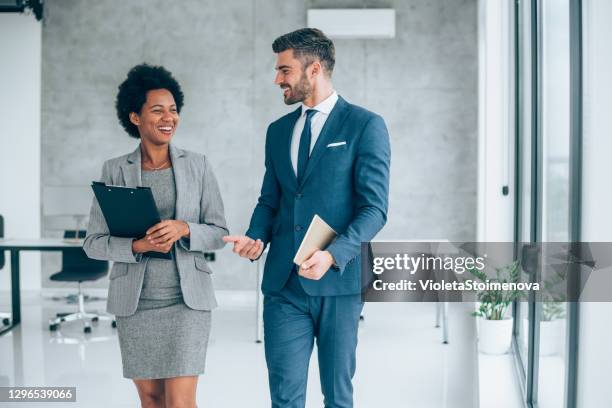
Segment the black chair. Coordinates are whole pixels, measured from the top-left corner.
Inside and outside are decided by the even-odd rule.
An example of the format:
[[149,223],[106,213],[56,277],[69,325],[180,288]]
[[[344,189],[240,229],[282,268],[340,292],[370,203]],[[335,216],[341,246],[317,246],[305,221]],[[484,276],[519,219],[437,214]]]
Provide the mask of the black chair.
[[[84,323],[84,333],[91,333],[91,322],[96,322],[100,320],[107,320],[112,322],[112,327],[116,327],[116,323],[114,317],[105,314],[91,313],[85,311],[84,304],[84,295],[81,290],[81,283],[85,281],[95,281],[107,275],[109,266],[108,261],[95,260],[88,258],[82,248],[69,248],[62,251],[62,270],[50,276],[51,281],[74,282],[78,282],[78,308],[77,312],[68,314],[58,313],[56,318],[49,321],[49,329],[53,331],[57,330],[61,323],[82,320]],[[67,230],[64,234],[64,239],[74,239],[76,235],[76,230]],[[78,238],[85,238],[86,231],[78,231]]]
[[[2,324],[5,325],[9,325],[10,323],[11,314],[2,312],[0,314],[0,319],[2,319]],[[5,263],[5,257],[4,250],[0,250],[0,269],[1,271],[4,267]],[[4,238],[4,220],[2,215],[0,215],[0,238]]]

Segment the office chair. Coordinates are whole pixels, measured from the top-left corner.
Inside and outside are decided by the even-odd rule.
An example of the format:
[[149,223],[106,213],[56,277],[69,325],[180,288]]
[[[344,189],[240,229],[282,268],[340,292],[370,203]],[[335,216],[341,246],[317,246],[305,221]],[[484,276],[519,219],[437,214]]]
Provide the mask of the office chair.
[[[11,314],[10,313],[6,313],[0,312],[0,318],[1,319],[3,325],[9,325],[10,323]],[[0,250],[0,269],[1,271],[4,267],[5,263],[5,257],[4,250]],[[4,222],[3,217],[4,216],[0,215],[0,238],[4,238]]]
[[[78,282],[78,308],[77,312],[68,314],[58,313],[56,319],[49,319],[49,330],[54,331],[58,329],[61,323],[73,321],[82,320],[84,324],[84,333],[91,333],[91,326],[90,322],[96,322],[100,320],[107,320],[112,322],[112,328],[116,327],[116,322],[114,317],[105,314],[91,313],[85,311],[84,304],[84,295],[81,290],[81,283],[85,281],[95,281],[105,276],[108,272],[109,262],[89,259],[82,248],[69,248],[62,251],[62,270],[50,276],[50,279],[54,281],[71,282]],[[67,230],[64,234],[65,239],[75,238],[77,231],[71,230]],[[77,233],[79,238],[84,238],[87,232],[81,230]]]

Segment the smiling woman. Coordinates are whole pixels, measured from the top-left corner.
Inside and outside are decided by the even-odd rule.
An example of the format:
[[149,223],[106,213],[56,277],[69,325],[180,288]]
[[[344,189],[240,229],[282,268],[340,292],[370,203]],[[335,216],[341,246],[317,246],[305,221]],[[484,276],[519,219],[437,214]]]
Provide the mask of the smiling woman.
[[139,135],[144,133],[147,140],[156,144],[168,144],[173,135],[179,120],[178,110],[173,95],[166,89],[157,89],[148,91],[146,100],[139,113],[131,112],[129,116],[131,124],[137,127],[139,131]]
[[[113,268],[127,270],[127,274],[111,273],[107,310],[117,316],[117,325],[124,377],[133,379],[143,406],[195,406],[195,393],[199,374],[204,372],[212,309],[216,304],[209,268],[202,256],[203,252],[220,248],[224,245],[222,237],[228,233],[223,212],[223,205],[215,177],[205,155],[179,149],[171,143],[179,122],[179,113],[183,105],[183,94],[179,85],[170,72],[162,67],[142,64],[131,69],[126,79],[119,87],[116,104],[119,121],[130,136],[140,139],[140,145],[130,154],[109,160],[103,166],[102,181],[108,184],[130,187],[150,187],[162,221],[150,227],[144,237],[123,238],[111,236],[98,204],[94,198],[84,249],[89,257],[114,261]],[[172,260],[145,256],[151,252],[172,253]]]
[[147,64],[141,64],[132,68],[129,72],[126,79],[119,87],[116,103],[116,108],[120,123],[129,135],[136,138],[141,138],[138,125],[134,120],[143,115],[151,114],[151,117],[161,119],[165,109],[171,110],[176,124],[184,102],[184,96],[179,84],[174,78],[171,73],[161,66],[151,66]]

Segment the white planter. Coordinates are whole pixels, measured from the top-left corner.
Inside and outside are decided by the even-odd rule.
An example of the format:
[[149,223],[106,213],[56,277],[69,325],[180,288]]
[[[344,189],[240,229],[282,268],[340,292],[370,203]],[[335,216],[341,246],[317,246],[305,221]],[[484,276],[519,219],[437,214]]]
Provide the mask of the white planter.
[[551,321],[540,321],[540,350],[539,352],[540,356],[548,356],[561,354],[563,345],[565,340],[564,325],[564,319],[556,319]]
[[513,319],[509,318],[502,320],[489,320],[479,317],[479,351],[486,354],[504,354],[508,352],[511,345],[512,335]]
[[520,332],[521,334],[521,342],[523,349],[527,350],[528,346],[528,336],[529,324],[528,319],[522,317],[521,322]]
[[[540,321],[540,342],[539,355],[542,356],[561,355],[563,351],[563,346],[565,342],[565,319],[557,319],[550,321]],[[524,348],[526,349],[528,345],[527,343],[528,321],[527,319],[522,319],[522,325],[521,329],[524,334],[522,337],[522,343]]]

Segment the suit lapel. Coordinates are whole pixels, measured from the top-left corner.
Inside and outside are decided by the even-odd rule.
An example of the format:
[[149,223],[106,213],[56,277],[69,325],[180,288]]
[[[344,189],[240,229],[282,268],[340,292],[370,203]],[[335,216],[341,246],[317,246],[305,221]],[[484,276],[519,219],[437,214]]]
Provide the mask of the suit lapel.
[[339,96],[335,105],[326,121],[316,142],[309,159],[306,168],[302,182],[303,185],[312,173],[317,163],[323,155],[325,153],[328,140],[339,133],[349,111],[348,105],[344,99]]
[[121,165],[121,169],[124,181],[125,186],[128,187],[134,188],[141,185],[141,149],[139,144],[137,148],[131,153],[127,157],[126,163]]
[[186,163],[184,157],[184,151],[175,147],[172,143],[169,148],[170,157],[172,162],[175,182],[176,197],[175,208],[175,219],[179,220],[183,219],[182,211],[183,205],[183,201],[185,190],[188,184]]

